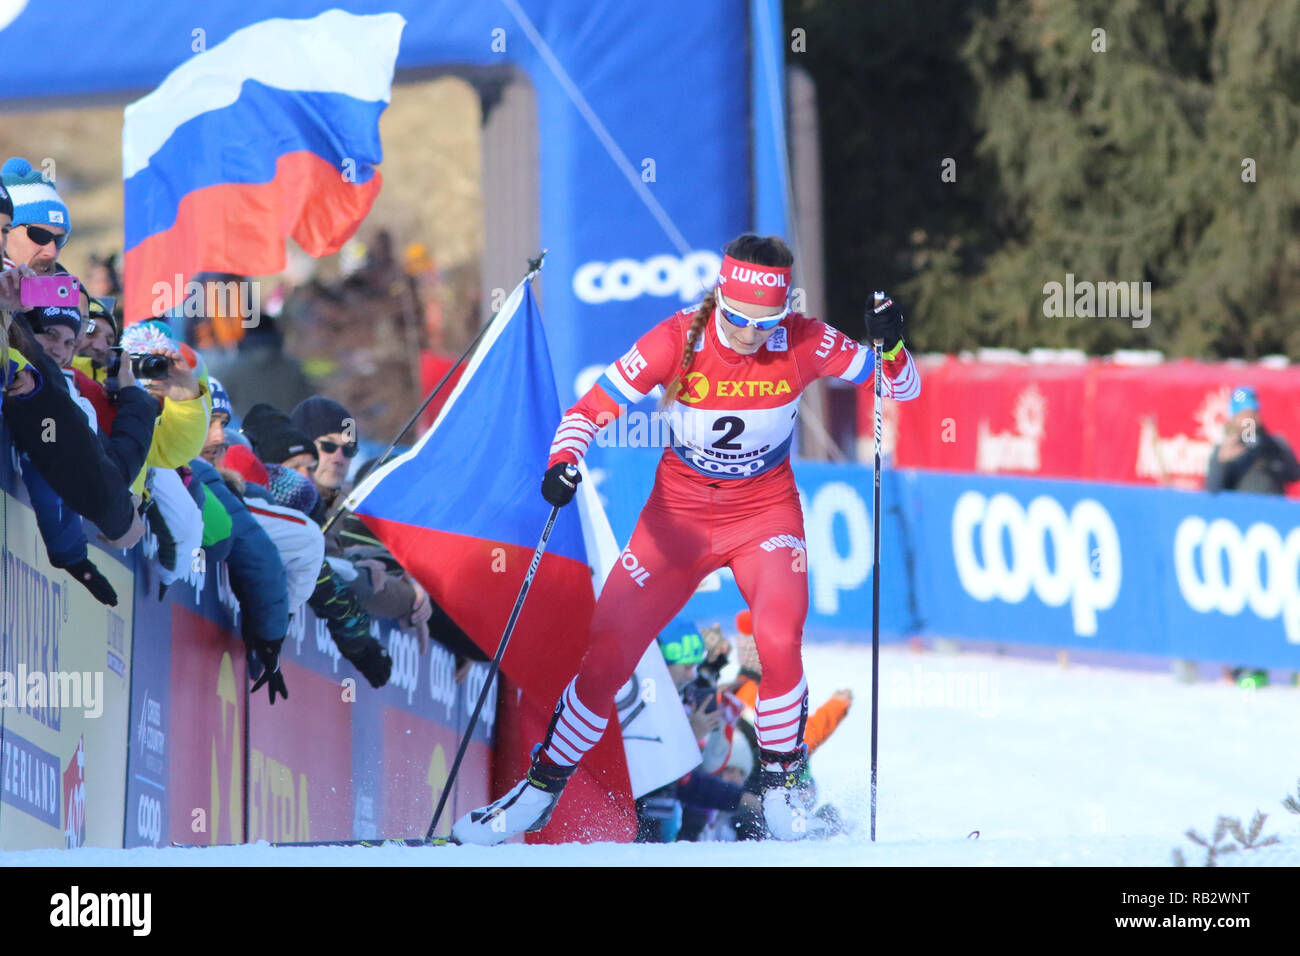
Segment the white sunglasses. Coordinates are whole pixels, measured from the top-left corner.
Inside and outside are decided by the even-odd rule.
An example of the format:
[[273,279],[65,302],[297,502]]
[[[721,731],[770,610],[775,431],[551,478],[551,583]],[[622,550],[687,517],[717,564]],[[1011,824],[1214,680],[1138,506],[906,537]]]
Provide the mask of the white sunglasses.
[[759,318],[751,317],[726,304],[719,294],[718,301],[718,307],[725,319],[733,325],[740,328],[751,327],[761,331],[766,331],[776,328],[791,311],[788,302],[779,314]]

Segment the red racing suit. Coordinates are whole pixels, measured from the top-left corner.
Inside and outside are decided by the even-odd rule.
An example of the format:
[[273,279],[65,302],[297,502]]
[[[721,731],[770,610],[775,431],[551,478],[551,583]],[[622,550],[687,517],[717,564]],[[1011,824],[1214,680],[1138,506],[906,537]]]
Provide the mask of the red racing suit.
[[[589,647],[577,677],[563,698],[579,716],[559,719],[562,741],[546,750],[551,759],[564,765],[576,762],[605,727],[597,718],[610,714],[615,693],[629,679],[646,647],[683,607],[704,575],[728,565],[750,610],[763,674],[756,709],[760,747],[774,751],[792,751],[800,745],[808,703],[799,647],[808,605],[807,563],[802,514],[789,458],[800,393],[818,377],[835,376],[862,386],[872,382],[874,353],[821,321],[792,312],[754,355],[742,355],[726,344],[717,310],[706,323],[678,396],[666,413],[672,438],[658,466],[655,483],[628,544],[605,583],[594,610]],[[597,433],[658,386],[667,386],[678,376],[695,307],[674,314],[641,337],[562,418],[547,465],[578,462]],[[904,348],[884,364],[883,395],[903,401],[920,393],[920,378],[909,354]]]

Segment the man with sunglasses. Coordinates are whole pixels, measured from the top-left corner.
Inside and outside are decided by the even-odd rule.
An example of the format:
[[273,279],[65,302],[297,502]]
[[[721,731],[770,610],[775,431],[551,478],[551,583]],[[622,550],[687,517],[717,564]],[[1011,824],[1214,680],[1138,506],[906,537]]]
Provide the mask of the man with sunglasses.
[[84,285],[80,287],[82,292],[82,308],[85,325],[77,347],[77,356],[73,365],[89,376],[102,382],[106,377],[106,371],[111,362],[112,355],[111,351],[117,341],[117,326],[112,310],[116,301],[112,298],[99,299],[89,296]]
[[36,169],[25,158],[15,157],[6,161],[0,169],[0,176],[13,201],[14,212],[6,250],[7,256],[16,264],[28,266],[39,275],[49,275],[55,271],[58,253],[66,243],[71,231],[68,209],[59,196],[54,182],[46,179],[42,170]]
[[290,414],[292,424],[314,441],[318,454],[318,461],[311,476],[326,510],[331,510],[346,480],[351,464],[357,453],[355,421],[343,406],[327,397],[318,395],[304,400],[294,407]]
[[[81,408],[73,400],[59,366],[47,355],[21,312],[20,279],[35,272],[27,264],[14,262],[7,255],[15,206],[7,188],[0,184],[0,252],[5,270],[0,274],[0,354],[4,400],[0,406],[13,445],[26,458],[63,504],[94,523],[121,548],[131,547],[145,529],[118,465],[105,453]],[[50,425],[54,425],[59,441],[49,441]]]
[[[326,538],[327,555],[344,557],[367,569],[348,583],[372,617],[394,619],[416,631],[423,651],[430,636],[430,622],[434,615],[434,605],[427,592],[400,564],[359,518],[348,514],[334,523]],[[314,442],[319,456],[312,477],[328,514],[347,497],[346,476],[357,450],[354,419],[343,405],[318,394],[298,404],[290,414],[291,423]],[[443,621],[451,628],[456,626],[439,611]]]

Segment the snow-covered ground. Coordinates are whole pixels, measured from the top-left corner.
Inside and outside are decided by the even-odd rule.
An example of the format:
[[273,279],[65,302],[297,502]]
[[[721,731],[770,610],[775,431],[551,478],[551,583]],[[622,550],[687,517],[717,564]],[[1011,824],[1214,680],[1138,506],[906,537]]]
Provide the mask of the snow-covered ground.
[[1207,836],[1221,813],[1248,821],[1257,808],[1270,815],[1263,833],[1281,836],[1280,846],[1224,856],[1220,865],[1300,865],[1300,816],[1286,813],[1280,801],[1295,792],[1300,771],[1300,688],[1274,685],[1251,693],[1226,683],[1178,684],[1170,675],[1029,661],[983,654],[939,654],[892,646],[882,651],[880,744],[877,843],[868,840],[870,796],[870,646],[808,645],[804,654],[815,706],[838,687],[853,688],[856,703],[845,722],[812,760],[823,798],[834,801],[856,828],[854,834],[819,843],[525,846],[413,848],[274,848],[264,845],[206,849],[54,850],[0,853],[0,865],[344,865],[348,866],[711,865],[1082,865],[1167,866],[1176,846],[1197,866],[1204,855],[1182,835],[1190,826]]

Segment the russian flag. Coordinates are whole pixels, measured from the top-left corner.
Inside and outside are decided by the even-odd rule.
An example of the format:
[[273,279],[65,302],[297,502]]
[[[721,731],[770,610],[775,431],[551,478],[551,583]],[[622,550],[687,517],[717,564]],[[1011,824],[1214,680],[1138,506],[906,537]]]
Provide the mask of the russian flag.
[[125,316],[128,323],[160,314],[154,283],[175,287],[201,271],[263,276],[285,268],[285,238],[291,236],[313,257],[337,252],[368,213],[382,183],[375,166],[383,159],[377,121],[390,100],[392,77],[404,20],[398,13],[360,16],[333,9],[309,20],[269,19],[239,30],[215,47],[195,55],[172,72],[155,91],[126,107],[123,131]]
[[[532,288],[526,279],[509,296],[432,426],[410,450],[374,472],[346,501],[467,634],[490,655],[495,652],[552,507],[540,495],[541,478],[561,413],[551,362]],[[498,747],[506,759],[496,762],[507,778],[493,782],[499,794],[526,770],[526,749],[542,739],[561,691],[577,671],[586,650],[598,571],[589,558],[589,532],[580,507],[561,508],[502,663],[503,673],[522,692],[515,724],[507,711],[498,725]],[[630,840],[636,831],[631,787],[617,719],[599,743],[583,760],[541,838],[543,842]],[[614,536],[605,528],[611,551]]]

